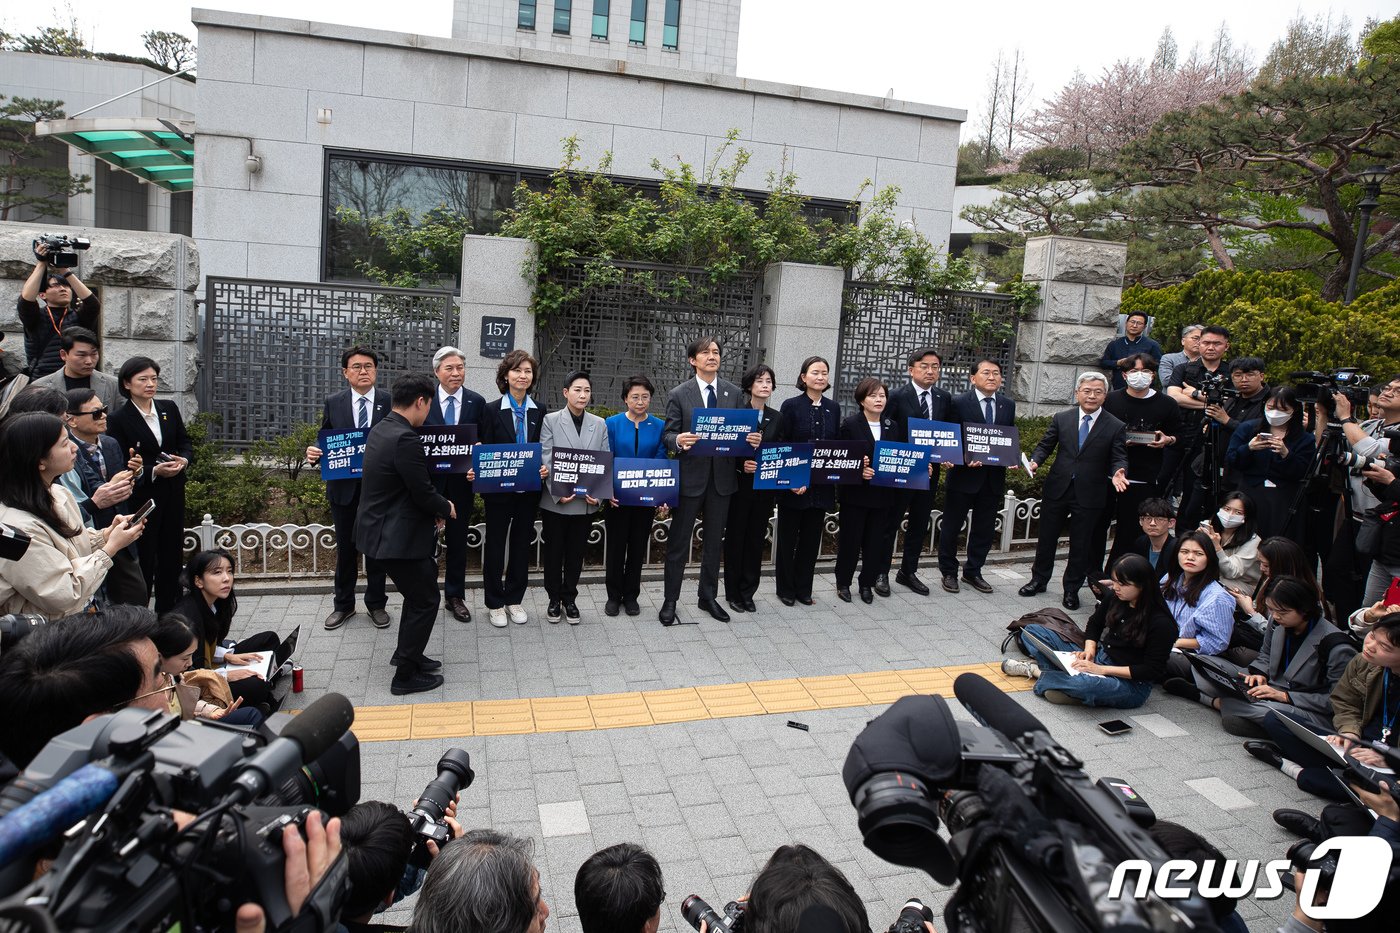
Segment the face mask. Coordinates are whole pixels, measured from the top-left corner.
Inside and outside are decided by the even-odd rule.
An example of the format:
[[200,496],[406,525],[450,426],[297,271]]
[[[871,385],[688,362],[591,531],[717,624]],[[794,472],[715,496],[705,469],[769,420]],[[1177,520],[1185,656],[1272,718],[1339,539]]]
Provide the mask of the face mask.
[[1217,517],[1222,526],[1226,528],[1235,528],[1241,526],[1245,520],[1244,516],[1234,514],[1223,510],[1217,511]]
[[1145,389],[1151,386],[1153,377],[1152,373],[1145,371],[1134,371],[1125,374],[1124,378],[1127,385],[1134,389]]
[[1292,416],[1291,412],[1269,409],[1265,409],[1264,415],[1268,423],[1272,426],[1281,426],[1287,424],[1290,420]]

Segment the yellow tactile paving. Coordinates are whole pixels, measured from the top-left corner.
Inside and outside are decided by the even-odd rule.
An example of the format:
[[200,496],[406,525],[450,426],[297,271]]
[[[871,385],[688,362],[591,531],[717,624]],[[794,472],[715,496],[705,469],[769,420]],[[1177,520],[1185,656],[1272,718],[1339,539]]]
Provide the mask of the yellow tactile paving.
[[953,696],[952,681],[963,672],[977,673],[1006,693],[1032,689],[1033,681],[1003,676],[996,662],[945,667],[870,672],[612,694],[366,707],[357,707],[354,732],[364,742],[593,730],[887,704],[911,692]]

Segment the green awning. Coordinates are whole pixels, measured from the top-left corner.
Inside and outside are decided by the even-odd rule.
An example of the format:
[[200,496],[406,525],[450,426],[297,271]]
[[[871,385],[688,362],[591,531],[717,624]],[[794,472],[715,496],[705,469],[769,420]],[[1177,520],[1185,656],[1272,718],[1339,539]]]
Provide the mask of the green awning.
[[192,121],[178,121],[153,118],[106,118],[45,121],[36,124],[37,135],[56,138],[121,170],[171,191],[180,192],[192,190],[194,167],[194,125]]

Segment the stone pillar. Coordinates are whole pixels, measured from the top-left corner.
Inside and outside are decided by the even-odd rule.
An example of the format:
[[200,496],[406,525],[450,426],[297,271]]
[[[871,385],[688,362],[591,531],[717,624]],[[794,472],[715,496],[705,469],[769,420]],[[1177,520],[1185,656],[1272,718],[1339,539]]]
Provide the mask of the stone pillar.
[[776,408],[784,400],[797,394],[795,383],[802,361],[810,356],[819,355],[830,361],[832,385],[836,383],[836,365],[845,272],[839,268],[784,262],[767,266],[764,280],[764,305],[761,318],[760,344],[763,349],[763,360],[777,372],[777,381],[770,405]]
[[527,267],[532,265],[537,253],[536,244],[526,239],[476,235],[466,235],[463,242],[462,277],[458,346],[466,355],[466,385],[490,399],[498,396],[495,379],[499,358],[481,356],[482,317],[509,318],[515,322],[514,347],[535,354],[535,319],[530,307],[535,285],[534,277],[526,275]]
[[67,222],[74,227],[84,228],[96,226],[96,187],[98,183],[97,158],[73,147],[68,147],[68,169],[71,174],[79,176],[89,175],[89,191],[69,197]]
[[1097,371],[1105,347],[1116,335],[1127,249],[1124,243],[1057,236],[1031,238],[1026,243],[1023,280],[1039,284],[1041,301],[1030,318],[1019,325],[1017,337],[1017,368],[1013,394],[1022,405],[1017,412],[1028,415],[1048,415],[1071,403],[1076,375],[1087,370]]

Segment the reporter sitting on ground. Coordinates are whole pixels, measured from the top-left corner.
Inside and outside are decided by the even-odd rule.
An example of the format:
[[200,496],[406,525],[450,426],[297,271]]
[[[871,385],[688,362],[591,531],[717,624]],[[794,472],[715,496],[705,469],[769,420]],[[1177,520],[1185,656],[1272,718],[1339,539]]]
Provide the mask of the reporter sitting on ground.
[[631,843],[619,843],[594,853],[579,867],[574,884],[575,903],[583,933],[658,933],[661,907],[665,899],[662,871],[656,859],[642,847]]
[[1174,534],[1176,512],[1166,498],[1149,498],[1140,503],[1137,510],[1139,526],[1143,532],[1128,548],[1126,552],[1144,557],[1157,572],[1160,577],[1175,561],[1176,538]]
[[1178,678],[1167,679],[1163,687],[1173,695],[1198,701],[1221,713],[1223,727],[1229,734],[1264,739],[1269,734],[1260,723],[1271,712],[1281,710],[1319,730],[1328,730],[1332,713],[1330,694],[1357,650],[1346,633],[1339,631],[1324,618],[1315,587],[1297,578],[1277,577],[1263,601],[1270,618],[1259,655],[1247,668],[1240,668],[1224,660],[1214,661],[1224,673],[1245,675],[1252,703],[1227,695],[1194,670],[1194,682]]
[[1216,513],[1202,524],[1201,529],[1214,543],[1220,570],[1219,582],[1228,590],[1252,591],[1259,580],[1258,549],[1261,539],[1256,532],[1256,510],[1253,498],[1241,491],[1233,491],[1224,496]]
[[27,766],[49,741],[92,717],[112,712],[127,705],[155,710],[167,710],[170,688],[161,675],[161,658],[152,640],[156,622],[155,614],[146,608],[114,606],[101,613],[56,619],[32,632],[0,658],[0,751],[20,767]]
[[183,569],[182,582],[186,593],[170,612],[182,617],[199,639],[199,646],[193,657],[193,668],[212,669],[225,676],[232,695],[248,706],[258,707],[265,716],[273,711],[274,694],[270,682],[245,666],[260,664],[273,655],[272,680],[276,678],[284,658],[274,656],[281,641],[275,633],[266,631],[244,638],[229,649],[225,645],[238,604],[234,589],[233,558],[228,552],[216,549],[198,552]]
[[162,672],[178,686],[170,698],[170,711],[185,718],[196,717],[222,721],[229,724],[256,727],[265,720],[262,712],[252,707],[242,708],[242,698],[233,698],[226,682],[215,672],[204,670],[191,671],[193,658],[200,648],[200,641],[179,614],[168,613],[157,622],[153,640],[162,659]]
[[[1182,860],[1194,863],[1202,872],[1198,877],[1210,877],[1206,865],[1223,866],[1227,859],[1220,850],[1198,833],[1180,824],[1159,819],[1147,830],[1152,838],[1172,860]],[[1207,899],[1212,918],[1219,928],[1220,933],[1248,933],[1248,928],[1236,910],[1237,899],[1221,894]],[[1237,876],[1229,879],[1221,878],[1221,887],[1235,883]]]
[[1303,582],[1317,594],[1318,603],[1324,616],[1328,615],[1328,607],[1321,588],[1301,547],[1291,539],[1275,536],[1262,541],[1258,549],[1259,580],[1251,593],[1228,587],[1237,602],[1236,625],[1246,624],[1262,633],[1269,623],[1262,612],[1264,599],[1274,581],[1286,577],[1293,577]]
[[779,846],[754,879],[749,890],[744,918],[745,933],[797,933],[803,913],[810,907],[827,907],[839,917],[844,933],[871,933],[868,916],[862,900],[844,874],[817,852],[804,844]]
[[1086,626],[1086,641],[1082,651],[1046,627],[1035,623],[1024,628],[1055,650],[1077,652],[1074,669],[1097,677],[1065,674],[1029,642],[1021,642],[1034,660],[1006,659],[1001,666],[1005,673],[1037,678],[1035,693],[1054,703],[1125,708],[1137,708],[1147,701],[1153,683],[1164,675],[1177,628],[1162,596],[1156,573],[1146,558],[1131,553],[1120,558],[1111,571],[1112,586],[1098,603]]
[[539,873],[532,863],[530,841],[492,830],[472,830],[446,848],[433,861],[420,892],[408,930],[412,933],[543,933],[550,910],[540,892]]
[[[1194,651],[1203,655],[1219,655],[1228,649],[1234,624],[1235,599],[1219,583],[1219,565],[1213,540],[1197,529],[1179,537],[1176,562],[1168,571],[1163,595],[1179,630],[1179,636],[1174,645],[1177,649]],[[1185,678],[1191,677],[1191,667],[1183,655],[1173,653],[1168,659],[1167,676]]]
[[[355,805],[341,819],[341,844],[347,854],[351,891],[342,907],[341,926],[349,933],[364,933],[400,931],[405,927],[372,923],[374,915],[417,892],[423,883],[427,871],[410,863],[417,838],[406,815],[391,804],[378,801],[364,801]],[[446,819],[454,838],[461,838],[464,832],[455,819],[456,805],[455,799],[446,809]],[[433,859],[439,851],[434,841],[423,841]]]
[[35,613],[56,617],[84,611],[99,592],[115,554],[140,537],[144,524],[130,525],[129,516],[117,516],[110,527],[101,531],[84,528],[78,505],[69,489],[54,480],[73,469],[77,450],[59,417],[30,411],[7,419],[0,433],[0,521],[31,536],[31,544],[20,561],[0,561],[0,613]]

